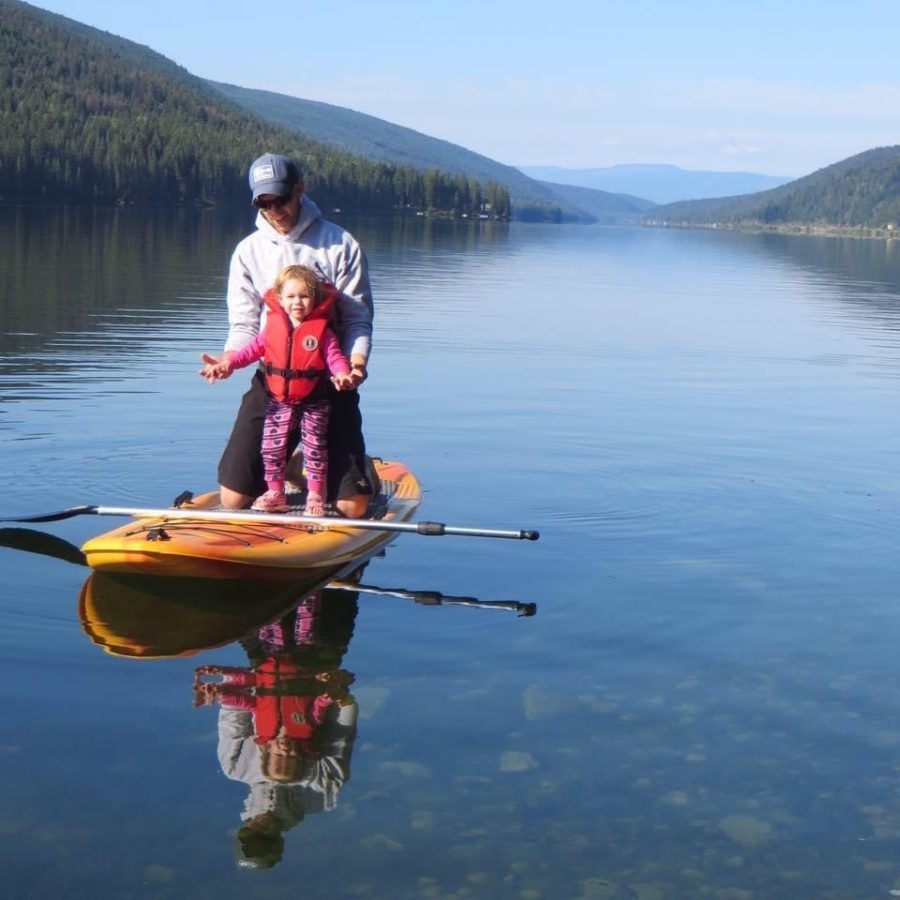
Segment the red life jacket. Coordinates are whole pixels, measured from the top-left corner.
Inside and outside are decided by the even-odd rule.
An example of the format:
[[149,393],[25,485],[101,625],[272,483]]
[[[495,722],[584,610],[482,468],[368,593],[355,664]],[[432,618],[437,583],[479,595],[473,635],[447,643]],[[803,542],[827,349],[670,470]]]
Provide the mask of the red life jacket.
[[307,318],[298,326],[294,326],[282,306],[277,293],[271,288],[264,296],[268,311],[265,327],[265,349],[262,362],[268,390],[279,401],[293,404],[302,403],[317,389],[324,386],[327,370],[322,347],[322,337],[330,322],[330,315],[338,293],[332,285],[324,285],[322,298]]
[[313,739],[321,723],[316,720],[315,702],[319,695],[294,695],[283,693],[286,681],[301,674],[309,674],[293,662],[283,658],[270,658],[263,661],[256,669],[256,704],[254,712],[255,738],[256,743],[265,743],[275,738],[283,727],[285,735],[297,741],[304,756],[317,757]]

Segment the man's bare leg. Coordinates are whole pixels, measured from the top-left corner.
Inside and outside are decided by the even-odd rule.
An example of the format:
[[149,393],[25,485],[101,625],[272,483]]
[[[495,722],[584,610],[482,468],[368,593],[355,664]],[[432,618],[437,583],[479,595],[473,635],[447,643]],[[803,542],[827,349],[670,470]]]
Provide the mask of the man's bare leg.
[[254,498],[243,494],[226,487],[220,485],[220,502],[223,507],[227,509],[244,509],[250,506]]
[[361,494],[337,500],[335,504],[338,511],[346,518],[365,518],[368,512],[369,506],[373,496]]

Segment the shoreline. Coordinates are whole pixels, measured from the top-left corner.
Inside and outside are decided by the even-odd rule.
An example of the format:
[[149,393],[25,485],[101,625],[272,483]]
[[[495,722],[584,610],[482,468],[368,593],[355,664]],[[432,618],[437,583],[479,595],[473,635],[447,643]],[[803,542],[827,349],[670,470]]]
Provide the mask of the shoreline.
[[797,236],[836,237],[889,241],[900,238],[900,228],[865,226],[840,226],[820,224],[788,223],[777,225],[750,222],[732,223],[693,223],[685,222],[679,223],[656,221],[645,221],[642,227],[670,229],[697,230],[716,230],[755,234],[777,234]]

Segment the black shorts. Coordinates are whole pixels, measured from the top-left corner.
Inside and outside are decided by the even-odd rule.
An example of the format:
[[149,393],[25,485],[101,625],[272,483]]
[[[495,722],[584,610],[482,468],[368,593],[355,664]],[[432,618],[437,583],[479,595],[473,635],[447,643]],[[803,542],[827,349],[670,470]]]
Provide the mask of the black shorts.
[[[329,386],[329,398],[332,404],[328,433],[328,459],[327,502],[359,495],[373,494],[373,487],[366,473],[366,458],[358,391],[340,392]],[[269,397],[261,371],[257,370],[253,376],[250,388],[243,397],[233,429],[219,463],[218,472],[219,484],[250,497],[260,496],[266,489],[261,454],[262,429],[269,403]],[[292,454],[299,440],[299,432],[291,435],[288,452]]]

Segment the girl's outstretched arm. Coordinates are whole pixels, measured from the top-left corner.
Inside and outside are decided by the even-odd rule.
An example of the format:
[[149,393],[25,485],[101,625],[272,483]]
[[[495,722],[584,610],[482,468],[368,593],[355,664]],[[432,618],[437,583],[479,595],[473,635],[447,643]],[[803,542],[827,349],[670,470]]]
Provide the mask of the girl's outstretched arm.
[[225,350],[221,356],[216,357],[206,353],[201,355],[201,359],[205,363],[204,368],[198,373],[210,383],[227,378],[237,369],[246,367],[262,358],[265,348],[265,338],[263,332],[246,346],[237,351]]
[[206,353],[202,353],[201,359],[205,365],[198,373],[211,384],[219,380],[227,379],[232,373],[234,369],[230,353],[223,354],[223,356],[218,358]]

